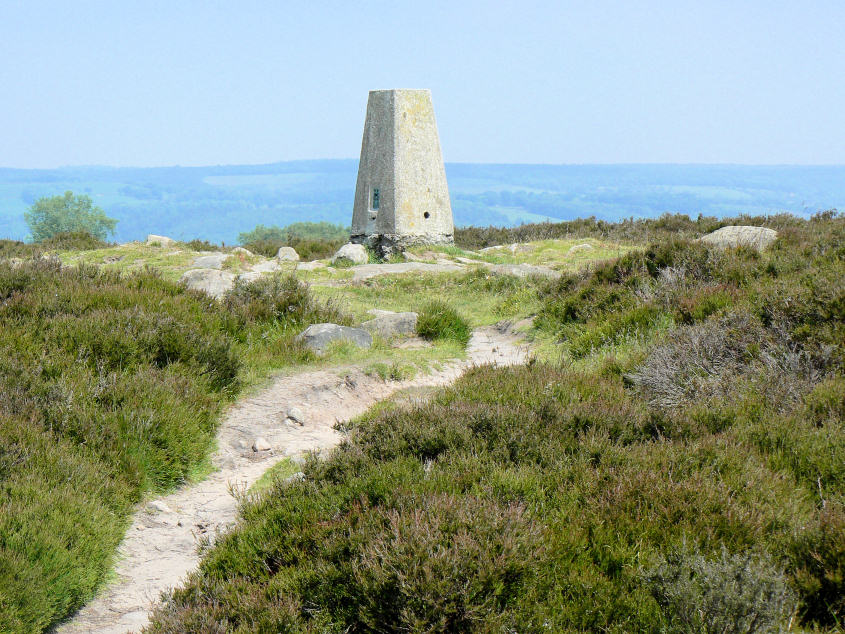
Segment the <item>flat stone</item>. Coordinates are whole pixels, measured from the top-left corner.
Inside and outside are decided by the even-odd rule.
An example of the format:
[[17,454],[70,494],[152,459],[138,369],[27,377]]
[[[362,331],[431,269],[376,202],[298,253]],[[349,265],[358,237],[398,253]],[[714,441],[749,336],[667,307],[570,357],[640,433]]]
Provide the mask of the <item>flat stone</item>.
[[278,260],[272,259],[270,260],[262,261],[252,266],[252,272],[264,273],[275,272],[281,270],[281,266]]
[[204,292],[214,298],[218,299],[234,286],[235,275],[227,271],[223,271],[212,269],[195,269],[185,272],[180,279],[180,283],[184,284],[189,290],[198,290]]
[[297,266],[297,270],[301,270],[310,271],[320,268],[326,268],[326,263],[316,260],[308,262],[300,263]]
[[348,340],[364,349],[372,346],[372,335],[364,329],[348,327],[330,323],[313,324],[295,338],[303,342],[308,348],[318,353],[324,353],[331,341]]
[[331,260],[332,265],[345,260],[357,265],[366,264],[369,260],[369,254],[364,246],[360,244],[346,243],[337,251]]
[[252,447],[252,452],[262,452],[271,450],[273,448],[270,444],[265,438],[261,437],[257,437],[253,442]]
[[152,500],[148,505],[147,509],[153,512],[164,513],[168,513],[172,512],[168,505],[164,501],[160,500]]
[[262,272],[253,270],[248,272],[242,273],[237,276],[237,279],[243,283],[250,283],[256,281],[262,277]]
[[515,275],[522,278],[526,277],[537,276],[555,279],[562,277],[562,273],[544,266],[537,266],[522,263],[524,264],[512,264],[492,265],[488,267],[494,273]]
[[284,246],[280,247],[276,255],[276,259],[280,261],[299,261],[300,258],[297,252],[292,247]]
[[373,319],[361,323],[361,327],[372,333],[387,338],[403,335],[414,335],[416,332],[416,328],[418,316],[417,312],[401,312],[378,315]]
[[230,256],[223,252],[201,256],[196,258],[193,263],[193,266],[198,268],[215,269],[221,269],[224,261]]
[[587,243],[580,243],[582,244],[573,245],[567,252],[567,254],[573,254],[578,252],[585,251],[593,250],[595,248],[591,244]]
[[735,248],[741,246],[747,246],[760,251],[764,250],[776,240],[778,235],[777,231],[767,228],[755,226],[725,226],[700,238],[700,241],[718,248]]
[[165,246],[172,246],[177,242],[169,237],[152,234],[149,234],[146,241],[147,245],[156,245],[164,247]]

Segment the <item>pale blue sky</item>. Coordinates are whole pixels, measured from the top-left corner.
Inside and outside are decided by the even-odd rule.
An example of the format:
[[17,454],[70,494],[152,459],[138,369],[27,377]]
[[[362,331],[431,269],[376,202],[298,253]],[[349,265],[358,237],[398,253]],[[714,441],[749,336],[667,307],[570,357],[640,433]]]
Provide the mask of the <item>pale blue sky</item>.
[[446,161],[456,162],[595,163],[667,162],[789,164],[845,163],[845,1],[575,1],[571,2],[350,1],[344,2],[174,1],[0,0],[0,167],[38,167],[86,164],[147,166],[258,163],[307,158],[358,158],[368,89],[431,88]]

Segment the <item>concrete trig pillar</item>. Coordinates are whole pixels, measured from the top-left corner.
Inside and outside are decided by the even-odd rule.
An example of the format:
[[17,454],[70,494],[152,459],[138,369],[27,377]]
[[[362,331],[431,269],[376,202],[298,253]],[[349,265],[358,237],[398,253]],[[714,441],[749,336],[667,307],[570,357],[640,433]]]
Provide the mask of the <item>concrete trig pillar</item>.
[[383,256],[396,248],[418,244],[451,244],[454,240],[454,228],[448,189],[430,91],[401,89],[370,91],[368,100],[353,212],[351,241],[374,246]]

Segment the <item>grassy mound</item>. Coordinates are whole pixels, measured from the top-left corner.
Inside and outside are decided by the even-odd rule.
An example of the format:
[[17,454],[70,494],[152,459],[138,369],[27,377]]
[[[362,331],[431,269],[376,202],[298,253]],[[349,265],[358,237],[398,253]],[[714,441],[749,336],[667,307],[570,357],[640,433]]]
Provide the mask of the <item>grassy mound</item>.
[[0,450],[0,631],[41,631],[83,604],[104,581],[134,505],[148,492],[165,490],[191,479],[204,469],[221,408],[237,392],[251,341],[264,336],[265,345],[283,348],[288,355],[303,354],[288,345],[295,329],[310,319],[321,320],[327,315],[296,280],[267,281],[255,289],[238,288],[222,306],[197,293],[188,293],[148,271],[126,277],[91,267],[63,269],[56,259],[34,259],[15,266],[0,261]]
[[471,336],[471,328],[468,322],[449,305],[439,300],[432,300],[423,306],[419,312],[416,329],[418,334],[422,337],[429,340],[442,339],[455,341],[462,346],[466,346]]
[[782,223],[780,240],[764,255],[744,249],[719,252],[688,241],[665,242],[582,274],[566,276],[544,288],[538,327],[555,341],[562,364],[535,363],[517,368],[477,367],[428,403],[377,409],[350,427],[351,437],[325,461],[309,461],[304,482],[280,483],[244,502],[239,526],[205,553],[200,569],[158,609],[148,631],[629,631],[779,632],[790,622],[826,630],[845,620],[845,384],[842,343],[845,339],[845,219],[828,216]]

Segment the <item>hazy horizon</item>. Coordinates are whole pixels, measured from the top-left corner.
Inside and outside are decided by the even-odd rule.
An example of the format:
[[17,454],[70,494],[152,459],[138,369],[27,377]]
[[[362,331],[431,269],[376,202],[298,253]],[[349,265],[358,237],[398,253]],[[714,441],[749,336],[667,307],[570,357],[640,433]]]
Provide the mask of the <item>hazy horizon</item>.
[[0,9],[0,83],[5,89],[0,105],[0,165],[24,169],[88,166],[141,167],[265,164],[295,160],[357,158],[369,89],[407,86],[431,89],[445,161],[452,163],[548,165],[845,165],[845,83],[835,78],[845,76],[845,5],[829,0],[800,5],[780,0],[644,2],[629,5],[605,0],[589,3],[541,1],[487,3],[472,1],[317,3],[246,0],[236,6],[190,0],[184,2],[83,0],[70,4],[58,0],[8,1]]

